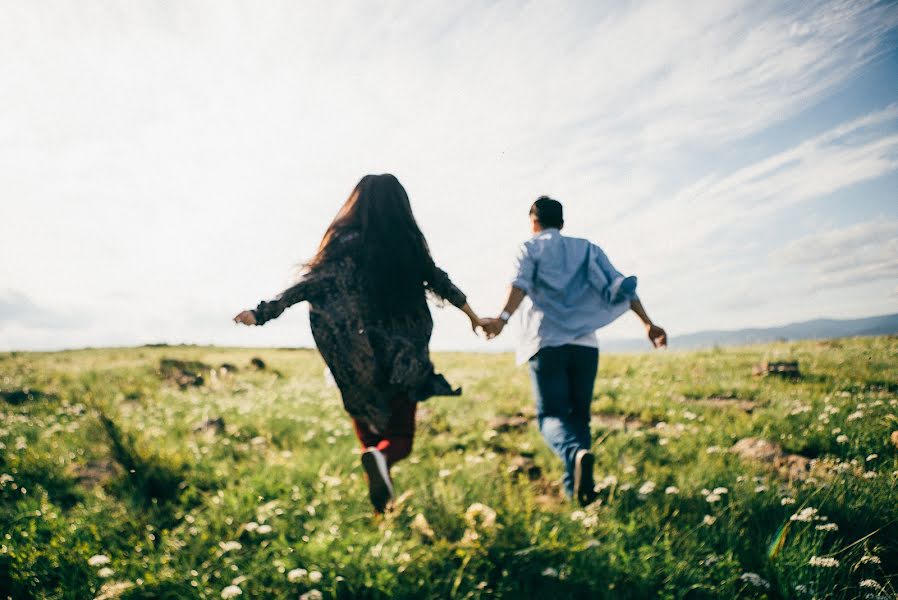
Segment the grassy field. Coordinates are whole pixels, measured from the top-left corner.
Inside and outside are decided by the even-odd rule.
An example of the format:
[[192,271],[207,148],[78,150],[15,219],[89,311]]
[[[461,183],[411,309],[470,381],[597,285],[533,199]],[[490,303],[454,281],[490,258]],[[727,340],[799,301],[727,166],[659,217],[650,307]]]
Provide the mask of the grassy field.
[[[507,355],[437,354],[436,367],[466,392],[460,398],[435,398],[419,406],[419,433],[412,457],[393,470],[398,498],[396,509],[382,518],[371,515],[354,436],[335,389],[328,387],[315,351],[171,347],[0,354],[0,597],[25,598],[331,598],[895,598],[898,567],[898,448],[890,436],[898,427],[898,337],[783,344],[702,352],[602,356],[593,409],[593,430],[601,501],[584,510],[565,502],[560,492],[561,465],[544,444],[535,425],[528,374]],[[751,376],[752,365],[764,359],[798,359],[803,376],[794,380]],[[747,436],[763,441],[751,446],[759,457],[743,457],[730,449]],[[264,369],[251,366],[253,356],[264,360]],[[201,362],[197,365],[169,363],[165,359]]]

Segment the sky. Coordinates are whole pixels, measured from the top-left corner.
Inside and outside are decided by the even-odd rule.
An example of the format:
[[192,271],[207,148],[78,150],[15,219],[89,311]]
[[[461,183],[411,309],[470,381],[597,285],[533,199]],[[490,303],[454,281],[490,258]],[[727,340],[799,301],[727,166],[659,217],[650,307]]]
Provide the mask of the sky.
[[[543,193],[565,204],[565,233],[598,242],[621,272],[638,276],[640,295],[651,317],[667,329],[674,348],[678,333],[775,325],[821,317],[848,318],[898,312],[898,4],[891,2],[729,2],[437,2],[33,1],[0,1],[0,350],[189,342],[244,346],[311,346],[306,304],[260,328],[239,327],[230,318],[287,287],[356,183],[365,173],[394,173],[403,183],[435,257],[482,315],[495,316],[505,302],[516,247],[529,237],[528,206]],[[460,311],[435,307],[434,349],[487,350],[513,347],[514,330],[489,343],[474,336]],[[628,314],[600,332],[600,339],[643,336],[637,317]]]

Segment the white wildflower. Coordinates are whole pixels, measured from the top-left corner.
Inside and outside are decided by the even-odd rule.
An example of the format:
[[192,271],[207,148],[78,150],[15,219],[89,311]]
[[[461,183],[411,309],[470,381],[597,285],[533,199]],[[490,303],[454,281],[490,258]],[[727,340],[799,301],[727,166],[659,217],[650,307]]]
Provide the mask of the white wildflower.
[[754,489],[755,493],[762,493],[768,490],[768,486],[762,484],[761,485],[757,485]]
[[586,513],[584,511],[580,510],[576,510],[571,513],[570,517],[572,521],[581,521],[586,517]]
[[866,554],[859,559],[859,564],[881,564],[881,560],[878,556]]
[[264,535],[272,532],[272,526],[267,524],[262,524],[264,525],[260,525],[257,529],[257,533]]
[[876,590],[879,590],[881,586],[878,582],[872,579],[865,579],[860,582],[860,587],[864,588],[868,588]]
[[249,532],[253,532],[257,530],[259,528],[259,524],[251,521],[251,522],[246,523],[244,526],[244,530]]
[[830,557],[824,557],[812,556],[809,561],[809,565],[817,567],[821,567],[828,568],[838,567],[840,563],[836,558]]
[[755,587],[765,589],[770,589],[770,585],[768,581],[764,579],[757,574],[752,572],[747,572],[740,575],[740,580],[741,580],[754,586]]
[[550,567],[546,567],[542,572],[542,576],[556,578],[559,576],[558,570]]
[[289,582],[294,583],[299,581],[303,579],[308,575],[308,570],[301,568],[297,568],[290,570],[287,574],[287,578]]
[[846,419],[847,421],[851,421],[863,418],[864,415],[863,412],[858,410],[850,414]]
[[815,529],[821,531],[838,531],[838,525],[835,523],[826,523],[824,524],[816,525]]
[[101,555],[94,555],[88,559],[88,564],[91,566],[99,566],[107,564],[111,561],[108,556],[100,554]]
[[114,574],[114,570],[109,567],[103,567],[97,573],[99,577],[106,578],[110,577]]
[[654,492],[656,487],[655,482],[649,480],[643,483],[638,490],[638,493],[642,496],[646,496]]
[[836,442],[840,444],[844,444],[848,442],[849,440],[848,436],[844,434],[840,434],[836,439]]
[[705,498],[706,501],[710,503],[715,503],[721,500],[721,496],[719,494],[713,493],[709,493]]
[[665,494],[669,495],[673,495],[677,494],[681,491],[678,487],[674,486],[669,486],[665,488]]
[[452,472],[450,469],[442,469],[438,472],[438,476],[441,478],[446,478],[450,476]]
[[720,495],[727,494],[728,492],[728,488],[724,487],[717,487],[711,492],[714,494]]
[[809,522],[813,520],[816,516],[818,512],[818,509],[810,507],[807,507],[792,515],[790,518],[791,521]]
[[876,478],[878,472],[874,471],[867,471],[863,473],[863,478],[866,479],[872,479]]
[[241,549],[242,545],[236,541],[229,541],[225,542],[219,542],[219,546],[223,552],[227,552]]
[[418,513],[411,523],[411,529],[421,535],[427,538],[435,538],[435,533],[422,513]]
[[314,570],[309,572],[308,577],[310,582],[314,584],[319,582],[323,579],[323,575],[320,571]]
[[795,499],[791,497],[783,497],[780,502],[782,506],[785,506],[795,504]]
[[300,600],[323,600],[323,596],[322,592],[316,589],[312,589],[305,593],[300,596]]
[[229,585],[222,590],[221,595],[222,599],[229,599],[243,594],[241,588],[235,585]]
[[495,526],[497,514],[493,509],[481,503],[474,503],[465,511],[465,519],[469,526],[475,529],[491,529]]
[[722,451],[721,447],[716,445],[713,445],[706,448],[706,453],[709,454],[714,454],[719,453]]
[[865,458],[866,462],[868,462],[872,461],[878,458],[878,454],[874,453],[869,455]]
[[715,523],[716,521],[716,517],[709,515],[705,514],[703,518],[702,523],[704,525],[709,526]]

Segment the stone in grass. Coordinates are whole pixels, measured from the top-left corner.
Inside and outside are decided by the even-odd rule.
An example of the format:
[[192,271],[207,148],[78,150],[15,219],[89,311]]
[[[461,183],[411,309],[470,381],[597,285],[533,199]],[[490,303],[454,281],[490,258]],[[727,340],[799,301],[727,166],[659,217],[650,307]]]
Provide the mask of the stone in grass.
[[800,377],[800,373],[798,365],[798,361],[765,361],[754,366],[751,373],[756,376],[777,376],[787,378],[796,378]]
[[204,377],[199,373],[209,371],[209,366],[197,361],[186,361],[168,358],[163,358],[160,362],[159,373],[163,378],[176,384],[181,388],[202,386],[205,382]]
[[803,479],[809,474],[810,466],[810,458],[796,454],[785,453],[779,444],[759,438],[748,437],[738,441],[731,447],[730,451],[744,459],[766,465],[777,471],[782,475],[790,479]]
[[223,417],[208,418],[203,420],[194,427],[194,432],[201,433],[201,432],[222,433],[225,428],[225,423]]
[[261,358],[257,357],[253,357],[250,362],[252,367],[258,370],[266,370],[266,364]]

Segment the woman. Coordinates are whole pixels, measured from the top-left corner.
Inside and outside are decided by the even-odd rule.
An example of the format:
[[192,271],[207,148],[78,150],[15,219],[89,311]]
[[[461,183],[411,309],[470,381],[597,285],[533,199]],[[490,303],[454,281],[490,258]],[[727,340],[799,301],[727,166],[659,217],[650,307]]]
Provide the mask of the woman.
[[410,454],[414,435],[416,403],[435,395],[459,395],[442,376],[435,373],[428,350],[433,324],[424,293],[429,292],[461,309],[470,319],[473,330],[484,323],[467,304],[465,295],[451,282],[447,274],[435,265],[425,239],[416,222],[405,190],[393,174],[363,176],[325,233],[315,256],[306,264],[302,279],[271,302],[262,301],[255,309],[241,312],[233,320],[248,325],[260,325],[279,316],[287,307],[305,300],[311,304],[310,321],[314,339],[340,390],[345,408],[352,418],[363,449],[362,463],[368,479],[371,502],[378,513],[383,511],[394,494],[388,467]]

